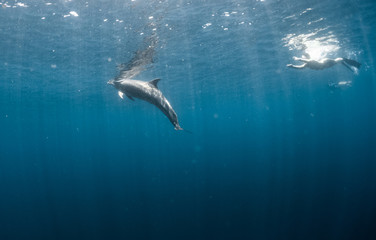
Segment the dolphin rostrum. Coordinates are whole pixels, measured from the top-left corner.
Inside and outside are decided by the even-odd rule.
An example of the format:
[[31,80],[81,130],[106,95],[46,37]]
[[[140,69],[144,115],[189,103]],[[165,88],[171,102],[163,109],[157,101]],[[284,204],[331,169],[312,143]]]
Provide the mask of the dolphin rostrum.
[[150,42],[146,48],[142,50],[137,51],[136,54],[128,63],[120,65],[121,70],[119,75],[115,79],[108,81],[108,84],[112,85],[119,90],[118,95],[123,99],[124,94],[130,99],[134,101],[134,97],[148,102],[154,105],[160,109],[167,117],[174,126],[176,130],[183,130],[180,126],[178,120],[177,115],[169,102],[158,88],[157,84],[161,79],[155,79],[151,81],[147,82],[138,80],[134,80],[133,77],[139,74],[144,68],[144,66],[153,62],[153,58],[155,45],[157,40],[153,35],[149,40]]

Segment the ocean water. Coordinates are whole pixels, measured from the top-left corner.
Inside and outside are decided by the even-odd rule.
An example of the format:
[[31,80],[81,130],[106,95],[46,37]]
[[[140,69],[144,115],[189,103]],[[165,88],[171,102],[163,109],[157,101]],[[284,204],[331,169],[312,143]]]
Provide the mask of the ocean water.
[[[0,239],[299,239],[376,239],[376,3],[372,0],[227,0],[161,0],[38,1],[34,0],[8,1],[0,0]],[[175,109],[182,127],[192,132],[176,131],[166,117],[154,106],[140,100],[121,99],[107,81],[118,75],[117,66],[130,60],[151,35],[157,40],[154,59],[137,78],[146,81],[161,77],[159,87]],[[340,64],[320,71],[286,68],[287,63],[300,64],[292,58],[306,54],[313,59],[345,57],[362,63],[361,69],[351,71]]]

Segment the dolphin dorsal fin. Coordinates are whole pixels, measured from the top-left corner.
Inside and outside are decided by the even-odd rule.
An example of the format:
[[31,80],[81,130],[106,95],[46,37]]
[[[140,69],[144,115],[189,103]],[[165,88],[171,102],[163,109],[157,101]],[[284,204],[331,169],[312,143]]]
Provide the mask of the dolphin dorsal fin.
[[149,80],[149,84],[153,85],[155,88],[158,88],[157,83],[158,85],[158,83],[161,79],[158,78],[150,81]]

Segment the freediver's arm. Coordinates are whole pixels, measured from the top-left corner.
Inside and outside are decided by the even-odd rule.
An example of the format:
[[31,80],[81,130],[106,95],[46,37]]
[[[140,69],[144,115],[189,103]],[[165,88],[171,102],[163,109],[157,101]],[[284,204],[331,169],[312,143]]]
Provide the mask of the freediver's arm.
[[306,67],[306,63],[305,63],[301,65],[298,65],[288,64],[285,66],[292,68],[298,69],[302,69]]
[[312,60],[304,58],[293,57],[294,60],[296,61],[300,61],[306,63],[310,62]]

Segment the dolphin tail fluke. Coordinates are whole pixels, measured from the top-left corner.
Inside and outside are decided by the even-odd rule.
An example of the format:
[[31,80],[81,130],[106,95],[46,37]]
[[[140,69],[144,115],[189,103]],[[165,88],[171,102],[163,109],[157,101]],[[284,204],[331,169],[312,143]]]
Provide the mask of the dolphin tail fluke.
[[182,128],[178,125],[176,127],[175,125],[175,130],[179,130],[178,131],[180,130],[186,132],[190,134],[194,134],[190,131]]
[[349,59],[345,58],[343,58],[343,61],[347,64],[356,68],[359,69],[361,65],[360,63],[354,60]]
[[188,130],[182,129],[184,132],[191,134],[192,134],[194,133]]
[[176,125],[175,128],[175,130],[185,130],[179,126],[181,125]]

